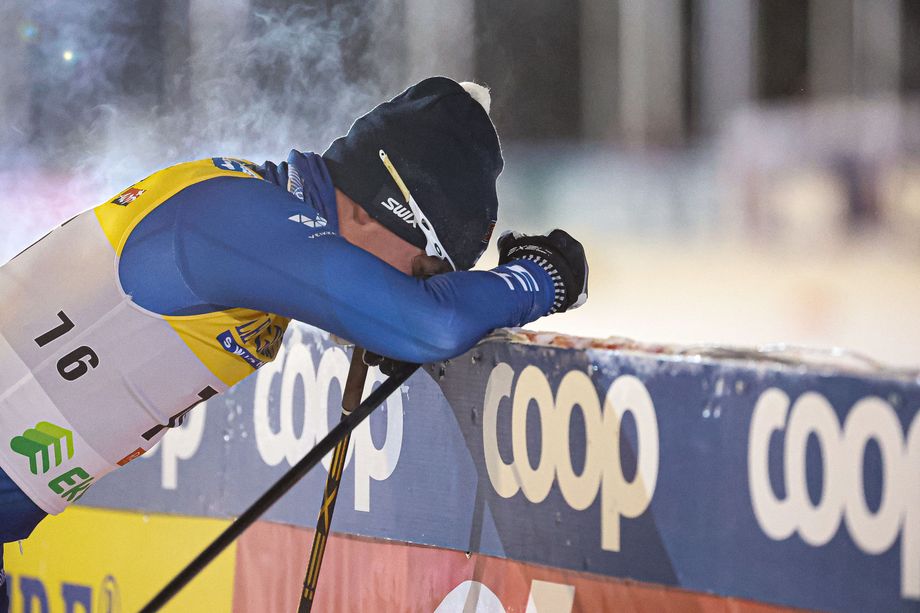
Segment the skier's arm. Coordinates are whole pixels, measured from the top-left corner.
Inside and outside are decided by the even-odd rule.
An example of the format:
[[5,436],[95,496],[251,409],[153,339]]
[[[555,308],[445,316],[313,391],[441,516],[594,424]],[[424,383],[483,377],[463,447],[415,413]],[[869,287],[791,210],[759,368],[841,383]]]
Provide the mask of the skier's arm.
[[253,182],[246,186],[258,192],[245,197],[209,199],[205,215],[191,210],[182,216],[177,232],[176,246],[180,269],[190,289],[204,302],[276,313],[325,329],[383,355],[411,362],[428,362],[452,357],[466,350],[495,327],[523,325],[548,313],[555,293],[548,274],[531,262],[514,262],[490,272],[460,272],[441,275],[423,281],[408,276],[330,232],[320,237],[289,218],[305,205],[265,183]]

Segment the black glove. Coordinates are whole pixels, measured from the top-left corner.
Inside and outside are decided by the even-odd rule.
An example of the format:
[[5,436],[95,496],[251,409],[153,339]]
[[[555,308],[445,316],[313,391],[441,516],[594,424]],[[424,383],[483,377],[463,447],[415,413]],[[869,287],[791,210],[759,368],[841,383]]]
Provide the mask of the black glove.
[[580,243],[563,230],[555,229],[547,235],[529,236],[508,231],[502,234],[498,240],[499,264],[503,265],[517,259],[529,260],[537,264],[547,271],[553,280],[555,288],[555,299],[550,313],[562,312],[579,307],[587,301],[588,266],[583,247]]

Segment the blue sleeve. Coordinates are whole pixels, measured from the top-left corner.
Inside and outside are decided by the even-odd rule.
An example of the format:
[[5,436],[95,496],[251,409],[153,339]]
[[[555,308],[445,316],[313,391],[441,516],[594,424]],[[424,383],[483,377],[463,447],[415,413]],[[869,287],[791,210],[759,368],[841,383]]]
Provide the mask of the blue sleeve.
[[188,188],[208,191],[183,208],[177,226],[176,242],[179,268],[188,286],[203,302],[254,309],[275,313],[322,328],[378,353],[402,360],[423,363],[449,358],[464,352],[495,327],[523,325],[548,313],[553,300],[553,285],[548,275],[537,265],[521,261],[491,271],[449,273],[421,281],[406,275],[339,237],[332,229],[312,228],[297,221],[307,205],[267,182],[222,177]]

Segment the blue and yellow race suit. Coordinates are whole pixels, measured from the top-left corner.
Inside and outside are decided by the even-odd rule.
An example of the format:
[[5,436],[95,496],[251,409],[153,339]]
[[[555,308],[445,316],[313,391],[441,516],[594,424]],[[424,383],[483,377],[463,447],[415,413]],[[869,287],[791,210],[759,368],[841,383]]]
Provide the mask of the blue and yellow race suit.
[[[110,470],[123,466],[149,449],[196,404],[224,391],[274,358],[291,318],[317,326],[386,356],[421,363],[456,356],[496,327],[523,325],[549,312],[553,299],[553,284],[541,267],[522,261],[490,271],[449,273],[421,281],[404,274],[339,237],[333,186],[320,156],[293,151],[285,163],[257,165],[233,158],[213,158],[176,165],[156,173],[58,227],[0,269],[0,499],[19,502],[0,507],[0,542],[25,537],[43,513],[59,513]],[[37,520],[23,523],[23,508],[31,511]]]

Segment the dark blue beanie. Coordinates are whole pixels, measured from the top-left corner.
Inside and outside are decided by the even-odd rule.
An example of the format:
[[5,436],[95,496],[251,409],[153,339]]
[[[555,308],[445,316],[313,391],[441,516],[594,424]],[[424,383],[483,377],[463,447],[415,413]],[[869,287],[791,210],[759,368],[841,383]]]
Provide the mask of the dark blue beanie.
[[459,83],[444,77],[433,77],[422,81],[355,121],[347,134],[335,140],[323,155],[334,185],[363,208],[378,222],[413,245],[424,248],[426,241],[422,231],[415,226],[401,192],[380,159],[379,150],[385,151],[458,268],[464,270],[471,268],[486,249],[496,221],[498,204],[495,183],[504,165],[496,131],[485,109]]

